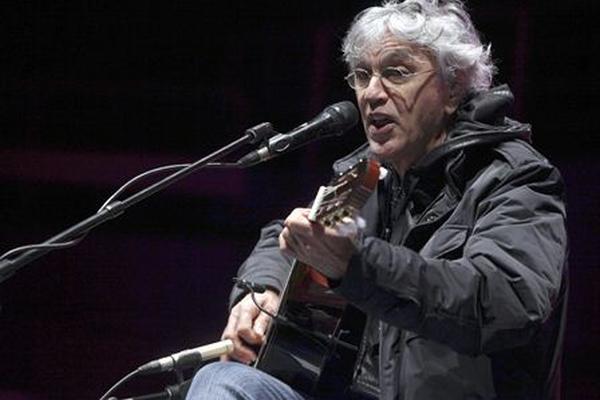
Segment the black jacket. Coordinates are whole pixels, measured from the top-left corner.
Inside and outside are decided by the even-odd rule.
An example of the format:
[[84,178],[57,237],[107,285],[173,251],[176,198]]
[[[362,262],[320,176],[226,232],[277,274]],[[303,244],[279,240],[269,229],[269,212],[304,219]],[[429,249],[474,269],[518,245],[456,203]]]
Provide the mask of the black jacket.
[[[455,122],[446,143],[428,154],[401,179],[392,172],[384,179],[361,211],[367,222],[364,240],[351,259],[347,273],[336,290],[369,316],[355,373],[355,386],[382,399],[547,399],[555,393],[565,319],[567,283],[567,247],[563,182],[558,171],[526,142],[530,126],[511,121],[503,115],[512,97],[506,85],[468,98],[457,112]],[[291,261],[279,252],[277,245],[281,222],[275,221],[264,228],[257,246],[238,272],[241,277],[282,290]],[[368,156],[368,149],[364,147],[333,165],[336,170],[342,170],[358,158]],[[231,300],[235,302],[243,293],[234,289]]]

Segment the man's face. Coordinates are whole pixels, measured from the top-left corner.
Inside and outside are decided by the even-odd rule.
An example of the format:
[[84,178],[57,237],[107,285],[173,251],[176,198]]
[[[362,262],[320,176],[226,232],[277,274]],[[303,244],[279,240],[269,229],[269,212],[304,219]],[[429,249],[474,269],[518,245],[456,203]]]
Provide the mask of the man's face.
[[[433,57],[414,45],[401,41],[389,35],[375,47],[366,53],[356,67],[375,74],[368,82],[365,87],[356,89],[357,100],[361,114],[365,132],[372,152],[382,160],[391,162],[399,173],[403,174],[408,168],[429,151],[444,141],[446,134],[445,127],[449,116],[455,111],[456,107],[437,65]],[[386,78],[391,70],[399,77],[405,72],[407,77],[391,82]]]

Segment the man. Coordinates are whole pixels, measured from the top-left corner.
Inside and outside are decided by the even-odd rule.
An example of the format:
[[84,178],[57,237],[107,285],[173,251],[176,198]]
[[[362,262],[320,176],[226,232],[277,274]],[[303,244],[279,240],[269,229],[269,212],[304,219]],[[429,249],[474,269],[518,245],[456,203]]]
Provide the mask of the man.
[[[334,165],[337,171],[365,156],[380,160],[388,171],[361,212],[367,226],[358,234],[323,226],[308,220],[306,209],[295,209],[284,222],[274,222],[263,229],[259,243],[239,271],[240,277],[270,288],[256,298],[261,306],[274,313],[293,257],[310,265],[328,277],[333,289],[368,316],[358,357],[351,387],[339,391],[336,398],[423,399],[547,399],[557,395],[561,346],[565,318],[567,249],[563,184],[558,171],[528,144],[530,127],[504,117],[513,96],[506,86],[489,90],[494,70],[489,47],[483,46],[460,1],[408,0],[366,9],[356,17],[344,41],[343,50],[350,72],[346,80],[355,91],[368,144]],[[230,361],[210,364],[197,373],[187,399],[309,399],[307,395],[247,365],[257,357],[253,347],[261,344],[270,318],[256,307],[248,293],[235,288],[231,298],[232,310],[222,338],[231,338],[236,346]]]

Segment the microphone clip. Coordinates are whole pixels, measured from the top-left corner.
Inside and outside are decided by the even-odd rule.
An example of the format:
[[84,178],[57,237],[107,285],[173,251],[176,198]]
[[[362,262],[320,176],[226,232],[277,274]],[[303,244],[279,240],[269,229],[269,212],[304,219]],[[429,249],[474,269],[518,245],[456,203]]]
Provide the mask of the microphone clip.
[[265,285],[259,284],[249,281],[245,279],[234,277],[233,280],[235,284],[236,287],[255,293],[264,293],[267,289]]
[[247,129],[246,128],[245,134],[250,137],[250,144],[256,145],[259,144],[265,146],[268,144],[269,139],[280,133],[273,129],[272,123],[268,122],[264,122]]

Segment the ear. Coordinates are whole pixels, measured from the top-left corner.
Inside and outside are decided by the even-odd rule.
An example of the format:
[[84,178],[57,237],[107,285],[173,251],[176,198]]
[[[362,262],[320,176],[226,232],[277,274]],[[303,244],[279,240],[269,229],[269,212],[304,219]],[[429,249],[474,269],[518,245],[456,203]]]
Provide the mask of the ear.
[[465,80],[463,71],[456,71],[454,79],[449,83],[447,96],[448,95],[444,111],[448,116],[453,115],[460,105],[464,97],[465,93],[465,87],[464,82]]

